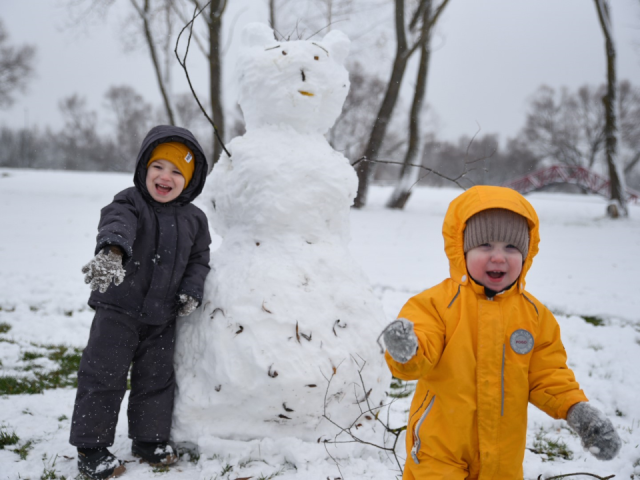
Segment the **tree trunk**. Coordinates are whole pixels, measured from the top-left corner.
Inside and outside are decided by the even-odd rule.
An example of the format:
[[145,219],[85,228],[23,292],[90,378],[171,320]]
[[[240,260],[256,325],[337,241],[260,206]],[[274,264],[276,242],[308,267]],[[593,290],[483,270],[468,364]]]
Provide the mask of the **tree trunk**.
[[170,98],[166,90],[166,86],[163,77],[162,71],[156,50],[154,39],[152,35],[148,17],[150,8],[149,0],[144,0],[144,7],[140,8],[134,0],[131,0],[131,2],[143,22],[143,28],[146,41],[148,46],[156,77],[163,101],[168,120],[171,125],[175,125],[175,119],[172,108]]
[[[226,0],[213,0],[209,7],[209,17],[208,21],[209,35],[209,64],[210,86],[210,102],[213,119],[216,125],[220,138],[224,140],[225,126],[224,112],[222,102],[222,66],[220,54],[221,48],[220,36],[222,29],[221,22],[224,9],[226,4]],[[218,160],[222,151],[222,147],[214,135],[213,142],[213,158],[209,170],[210,171]]]
[[607,90],[603,99],[605,110],[605,147],[610,183],[610,201],[607,212],[610,217],[615,218],[628,215],[626,196],[626,186],[622,168],[620,166],[617,151],[617,134],[616,95],[617,91],[615,62],[616,56],[614,41],[612,34],[612,26],[609,7],[607,0],[594,0],[605,39],[605,47],[607,62]]
[[422,161],[422,152],[420,134],[421,117],[426,92],[430,55],[430,19],[432,7],[432,0],[426,0],[423,12],[420,53],[420,62],[417,75],[415,91],[409,121],[409,132],[408,147],[400,174],[398,182],[386,206],[393,209],[403,209],[411,194],[411,188],[419,180],[419,169],[409,165]]
[[269,0],[269,19],[270,25],[273,31],[277,33],[276,18],[276,9],[275,0]]
[[[408,61],[404,14],[404,0],[395,0],[395,20],[397,44],[396,54],[391,75],[383,101],[374,124],[363,156],[367,159],[373,159],[377,155],[383,140],[396,103],[398,98],[402,81]],[[368,188],[370,173],[370,162],[364,161],[359,164],[357,171],[359,181],[357,195],[354,201],[354,208],[361,208],[365,206],[367,199]]]

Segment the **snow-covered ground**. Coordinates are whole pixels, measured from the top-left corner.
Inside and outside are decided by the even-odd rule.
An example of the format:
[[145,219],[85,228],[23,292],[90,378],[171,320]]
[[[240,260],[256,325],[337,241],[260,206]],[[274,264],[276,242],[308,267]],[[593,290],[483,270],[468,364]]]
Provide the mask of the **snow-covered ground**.
[[[528,289],[557,314],[570,363],[589,399],[612,419],[624,441],[620,455],[611,462],[599,462],[581,449],[578,438],[567,429],[563,421],[556,421],[530,406],[528,447],[535,451],[560,440],[573,452],[573,459],[548,459],[527,449],[524,466],[526,480],[581,471],[624,479],[640,477],[640,294],[637,275],[640,270],[640,205],[632,205],[629,219],[614,221],[604,218],[605,202],[601,197],[544,193],[528,195],[541,220],[541,249],[528,276]],[[79,269],[92,257],[99,210],[120,190],[132,184],[130,175],[0,169],[0,325],[9,331],[0,334],[0,377],[31,375],[22,370],[24,353],[46,345],[85,346],[93,314],[85,304],[89,293]],[[449,274],[440,230],[448,203],[460,192],[455,189],[417,189],[404,211],[390,211],[382,207],[391,189],[377,186],[371,190],[368,208],[352,212],[352,253],[368,275],[391,321],[408,297],[440,281]],[[356,444],[327,445],[287,439],[240,442],[211,437],[202,442],[199,460],[186,455],[167,473],[134,461],[126,431],[126,412],[123,408],[113,452],[128,463],[124,478],[229,479],[389,479],[397,475],[394,462],[377,449]],[[0,435],[16,433],[20,442],[0,450],[0,479],[76,478],[76,450],[67,443],[75,390],[65,388],[34,395],[15,395],[0,397]],[[401,426],[409,399],[392,404],[391,426]],[[14,450],[32,442],[24,461]],[[586,323],[584,316],[603,320],[603,327]],[[40,359],[44,369],[50,368],[46,359]],[[221,240],[214,236],[214,250]]]

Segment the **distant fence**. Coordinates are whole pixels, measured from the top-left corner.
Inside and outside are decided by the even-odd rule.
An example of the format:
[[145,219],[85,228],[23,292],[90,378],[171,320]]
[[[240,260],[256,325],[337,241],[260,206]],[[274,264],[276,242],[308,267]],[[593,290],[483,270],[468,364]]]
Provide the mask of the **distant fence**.
[[[592,193],[603,195],[607,198],[610,198],[610,188],[608,179],[586,168],[580,166],[556,165],[532,173],[521,178],[503,185],[524,194],[555,184],[571,184],[580,186]],[[628,201],[637,202],[640,197],[640,192],[627,188],[626,191]]]

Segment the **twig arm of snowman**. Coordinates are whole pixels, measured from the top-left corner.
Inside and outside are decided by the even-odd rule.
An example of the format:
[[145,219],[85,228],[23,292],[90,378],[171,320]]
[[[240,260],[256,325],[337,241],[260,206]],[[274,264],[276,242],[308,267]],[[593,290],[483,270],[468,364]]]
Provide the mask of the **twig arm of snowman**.
[[[193,95],[201,110],[213,128],[216,138],[224,151],[230,158],[231,156],[224,143],[214,122],[207,113],[200,101],[193,87],[186,64],[186,62],[193,33],[193,25],[195,20],[202,12],[206,8],[212,3],[209,1],[201,8],[195,7],[193,17],[181,30],[177,38],[174,50],[175,55],[180,65],[184,71],[190,88]],[[189,29],[189,34],[185,51],[184,56],[181,58],[178,52],[178,48],[181,36],[188,27]]]

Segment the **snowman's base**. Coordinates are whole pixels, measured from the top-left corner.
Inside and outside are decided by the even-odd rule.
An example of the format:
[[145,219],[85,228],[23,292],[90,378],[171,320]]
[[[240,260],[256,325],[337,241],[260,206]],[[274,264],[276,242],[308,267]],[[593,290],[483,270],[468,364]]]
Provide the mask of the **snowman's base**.
[[[199,439],[195,449],[192,444],[186,449],[180,451],[189,453],[191,462],[197,462],[200,469],[200,478],[275,478],[289,480],[297,480],[313,478],[366,478],[370,480],[387,480],[400,475],[400,469],[392,454],[375,447],[358,443],[305,442],[291,437],[276,439],[267,438],[245,441],[224,439],[211,436],[204,436]],[[383,442],[382,434],[377,431],[366,437],[371,443]],[[404,442],[400,441],[397,445],[398,455],[404,456]]]

